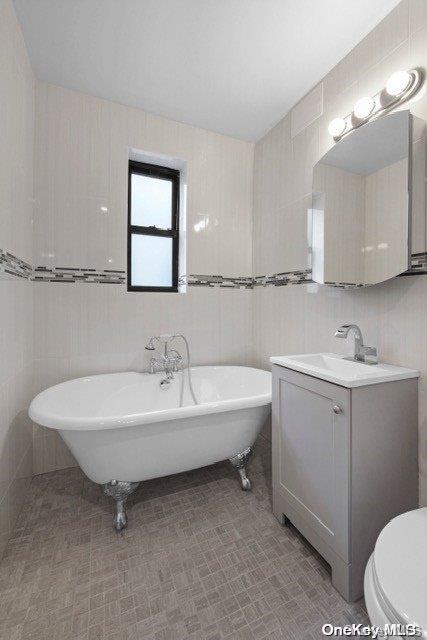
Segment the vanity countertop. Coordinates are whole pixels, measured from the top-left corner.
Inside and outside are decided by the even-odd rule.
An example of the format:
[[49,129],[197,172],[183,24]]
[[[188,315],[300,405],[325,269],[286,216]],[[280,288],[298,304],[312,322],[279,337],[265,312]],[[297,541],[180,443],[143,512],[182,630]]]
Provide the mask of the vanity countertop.
[[418,378],[420,374],[417,370],[382,363],[370,364],[355,361],[347,356],[330,353],[317,353],[315,354],[307,354],[283,356],[274,356],[269,359],[272,363],[342,386],[349,388],[364,386],[412,378]]

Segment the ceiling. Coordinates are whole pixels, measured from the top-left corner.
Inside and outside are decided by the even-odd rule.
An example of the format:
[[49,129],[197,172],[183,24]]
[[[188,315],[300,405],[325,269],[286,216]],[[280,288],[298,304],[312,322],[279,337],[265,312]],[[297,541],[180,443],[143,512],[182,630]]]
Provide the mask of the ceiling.
[[155,114],[246,140],[257,140],[272,126],[397,4],[397,0],[14,0],[36,76],[42,80],[128,105],[142,108]]

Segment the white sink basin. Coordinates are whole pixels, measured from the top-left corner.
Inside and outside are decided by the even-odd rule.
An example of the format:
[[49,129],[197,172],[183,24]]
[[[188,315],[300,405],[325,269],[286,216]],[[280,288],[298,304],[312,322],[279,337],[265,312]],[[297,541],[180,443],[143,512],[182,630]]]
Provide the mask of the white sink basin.
[[373,365],[357,362],[350,359],[346,356],[329,353],[309,354],[271,357],[269,361],[282,366],[300,372],[346,387],[355,387],[411,378],[419,377],[419,371],[381,363]]

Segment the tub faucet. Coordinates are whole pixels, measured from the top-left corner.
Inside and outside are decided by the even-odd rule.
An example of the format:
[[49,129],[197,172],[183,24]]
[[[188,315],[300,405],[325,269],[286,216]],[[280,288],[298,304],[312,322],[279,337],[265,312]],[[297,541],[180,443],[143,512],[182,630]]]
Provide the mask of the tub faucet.
[[344,339],[348,337],[349,332],[352,330],[354,331],[355,348],[354,357],[351,359],[368,364],[378,364],[378,358],[377,349],[374,347],[367,346],[363,344],[363,338],[361,330],[357,324],[344,324],[337,329],[335,333],[335,337]]
[[163,357],[159,358],[152,357],[150,360],[150,373],[153,374],[160,371],[164,372],[166,376],[165,380],[170,382],[174,377],[174,372],[176,372],[182,368],[182,355],[175,349],[170,349],[169,344],[176,336],[166,334],[168,335],[155,336],[151,337],[145,348],[146,350],[153,351],[155,350],[155,343],[159,342],[164,345]]
[[[187,338],[181,333],[176,334],[166,334],[151,337],[144,349],[154,351],[156,340],[164,345],[164,354],[161,359],[151,358],[150,363],[150,373],[154,373],[157,371],[163,371],[167,375],[162,380],[160,384],[162,388],[168,388],[170,382],[174,377],[173,372],[182,371],[186,370],[188,379],[188,384],[191,396],[195,405],[199,404],[193,388],[191,366],[190,348]],[[180,339],[184,342],[187,358],[185,368],[183,359],[180,353],[175,349],[170,349],[168,345],[176,339]],[[183,397],[184,385],[184,372],[181,378],[181,390],[180,407],[183,406],[184,396]]]

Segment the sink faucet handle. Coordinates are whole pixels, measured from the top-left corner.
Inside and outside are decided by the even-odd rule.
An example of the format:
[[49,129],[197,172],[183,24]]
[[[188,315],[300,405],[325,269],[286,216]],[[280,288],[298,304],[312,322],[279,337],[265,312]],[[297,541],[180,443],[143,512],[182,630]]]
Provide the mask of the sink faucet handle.
[[360,353],[363,358],[364,363],[377,364],[378,362],[378,355],[377,348],[368,346],[362,345],[360,349]]

